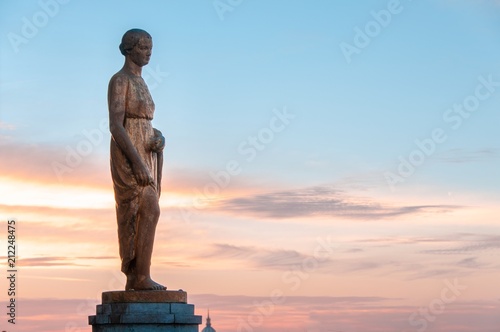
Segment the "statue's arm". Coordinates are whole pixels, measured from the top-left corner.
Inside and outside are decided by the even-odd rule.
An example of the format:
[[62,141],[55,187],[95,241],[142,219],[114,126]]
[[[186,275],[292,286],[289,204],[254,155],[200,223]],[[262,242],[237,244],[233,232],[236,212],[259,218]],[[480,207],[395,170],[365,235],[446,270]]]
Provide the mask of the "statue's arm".
[[157,156],[157,179],[158,191],[159,197],[161,194],[161,182],[162,178],[163,156],[163,151],[165,144],[165,139],[160,130],[153,128],[154,132],[154,136],[152,140],[151,146],[151,150],[155,152]]
[[124,127],[125,112],[126,96],[128,81],[125,77],[119,76],[114,76],[110,82],[108,90],[108,100],[110,127],[111,134],[114,140],[123,152],[129,161],[138,184],[142,186],[146,186],[154,181],[153,180],[147,168],[144,164],[136,149],[133,145]]
[[163,151],[159,151],[161,152],[157,152],[157,170],[158,188],[158,196],[162,195],[161,194],[161,186],[162,176],[163,158]]

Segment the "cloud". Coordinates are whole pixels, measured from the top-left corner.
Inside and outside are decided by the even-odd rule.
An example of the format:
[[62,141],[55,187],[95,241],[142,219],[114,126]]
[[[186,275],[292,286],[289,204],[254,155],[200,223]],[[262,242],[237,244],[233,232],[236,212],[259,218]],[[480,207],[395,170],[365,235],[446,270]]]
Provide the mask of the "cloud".
[[37,257],[35,258],[22,258],[18,264],[23,267],[39,267],[60,266],[85,266],[78,264],[74,263],[72,259],[65,257]]
[[[246,331],[245,323],[254,322],[260,322],[260,324],[250,323],[253,331],[306,331],[314,319],[314,315],[319,312],[328,312],[330,316],[337,316],[337,321],[348,316],[352,317],[354,312],[358,310],[366,312],[373,311],[374,313],[386,309],[386,302],[394,299],[381,297],[359,296],[330,297],[326,296],[289,296],[284,294],[278,298],[267,296],[252,296],[230,295],[226,296],[207,294],[194,294],[189,297],[197,304],[198,312],[205,313],[209,307],[213,326],[217,329],[228,331]],[[322,326],[321,331],[330,331],[331,326]]]
[[[213,259],[230,260],[247,263],[253,268],[266,269],[287,270],[297,266],[300,266],[308,259],[315,257],[311,255],[306,255],[295,250],[277,249],[273,249],[245,246],[239,246],[227,244],[213,244],[210,251],[201,256],[206,259]],[[322,264],[330,261],[329,257],[321,259]]]
[[[401,300],[399,299],[371,296],[341,296],[337,297],[331,296],[287,296],[285,301],[287,306],[307,307],[320,308],[331,307],[335,305],[339,306],[360,305],[376,305],[388,301]],[[234,295],[197,294],[192,296],[203,305],[211,303],[215,304],[214,308],[216,307],[220,309],[229,309],[238,306],[244,307],[247,306],[253,306],[254,303],[259,303],[269,299],[269,296],[256,296]]]
[[[391,298],[363,296],[344,297],[322,296],[284,296],[280,303],[273,304],[269,296],[216,295],[210,294],[189,294],[189,302],[195,304],[196,314],[203,315],[203,323],[200,329],[205,323],[206,313],[209,308],[213,327],[219,331],[235,331],[246,322],[251,322],[252,330],[262,332],[286,331],[290,332],[317,331],[345,332],[352,331],[391,332],[412,331],[408,317],[420,308],[406,304],[404,300]],[[40,299],[20,298],[19,302],[22,307],[22,322],[15,331],[24,332],[34,331],[45,332],[56,332],[88,330],[87,316],[95,313],[96,298],[62,299],[44,298]],[[461,301],[446,305],[446,314],[440,315],[432,325],[432,329],[447,332],[498,332],[498,313],[500,306],[499,301]]]
[[0,212],[10,216],[15,216],[19,222],[23,240],[32,243],[43,244],[43,246],[57,244],[76,245],[75,238],[80,243],[91,244],[108,243],[111,239],[117,239],[116,232],[116,219],[114,209],[70,209],[43,207],[21,206],[14,206],[0,205]]
[[19,260],[18,265],[22,267],[35,267],[72,266],[88,266],[91,264],[79,264],[74,261],[81,260],[90,260],[94,261],[97,260],[101,260],[116,259],[116,257],[108,256],[96,256],[68,257],[60,257],[54,256],[52,257],[40,257],[24,258],[24,257]]
[[456,264],[463,267],[476,269],[481,267],[485,265],[484,264],[479,263],[477,257],[470,257],[461,260]]
[[[426,237],[416,236],[410,237],[402,236],[356,239],[351,241],[356,247],[363,243],[365,246],[363,256],[370,253],[384,258],[375,261],[390,273],[405,273],[404,280],[426,279],[444,276],[470,275],[474,270],[487,269],[491,270],[496,268],[494,257],[488,258],[488,252],[500,248],[500,236],[492,234],[452,233],[446,235],[438,235],[434,237]],[[351,262],[349,266],[355,271],[356,264],[368,268],[370,263],[361,259],[357,263]],[[440,256],[444,255],[468,255],[470,256],[456,260]],[[405,252],[410,255],[407,260],[401,260],[399,252]],[[339,245],[342,247],[350,245],[347,243]],[[348,250],[341,251],[347,254]]]
[[[193,258],[212,262],[216,261],[225,266],[230,266],[234,268],[283,271],[306,270],[314,274],[350,275],[361,272],[369,273],[375,278],[391,275],[398,275],[404,280],[431,279],[446,276],[452,277],[469,275],[473,272],[482,269],[490,270],[495,268],[495,261],[478,252],[478,255],[466,257],[454,260],[438,256],[434,249],[421,250],[430,246],[451,246],[462,247],[479,250],[480,247],[469,247],[463,244],[471,240],[482,240],[482,248],[498,246],[498,236],[485,237],[475,234],[449,234],[451,235],[432,238],[428,237],[395,237],[347,240],[340,238],[328,238],[329,248],[324,249],[320,258],[315,258],[314,252],[306,253],[291,249],[247,246],[223,243],[215,243],[206,249],[203,254]],[[308,264],[315,259],[314,264]]]
[[[373,274],[376,269],[380,274],[383,268],[391,268],[402,264],[393,259],[385,257],[378,257],[375,262],[372,256],[354,257],[349,255],[354,252],[346,252],[344,248],[337,247],[330,243],[328,248],[321,247],[320,254],[315,253],[307,254],[294,250],[232,245],[228,244],[214,244],[201,256],[195,258],[201,258],[213,261],[226,261],[226,266],[229,264],[240,266],[247,269],[271,270],[284,271],[303,271],[307,273],[330,274],[351,274],[352,272],[371,271]],[[405,271],[413,271],[414,266],[406,266]],[[360,252],[360,250],[354,250],[355,254]],[[330,242],[328,239],[324,244]]]
[[488,161],[492,161],[500,159],[500,149],[488,148],[475,150],[457,149],[452,149],[438,153],[431,158],[434,160],[447,163],[456,163],[454,164],[463,163],[479,162]]
[[170,268],[188,268],[193,266],[193,264],[190,264],[185,262],[181,262],[169,260],[162,260],[164,261],[159,261],[158,263],[164,266],[166,266]]
[[[356,297],[312,296],[284,296],[281,303],[272,303],[270,296],[226,296],[206,294],[194,294],[189,296],[196,305],[198,313],[205,314],[209,307],[213,328],[223,331],[245,331],[244,324],[250,322],[251,330],[263,332],[286,331],[292,332],[315,331],[345,332],[352,331],[393,332],[412,331],[416,329],[409,324],[409,316],[416,313],[418,318],[419,308],[408,304],[404,299],[362,296]],[[455,332],[459,330],[463,332],[493,332],[498,330],[497,319],[500,303],[493,301],[462,301],[446,305],[446,314],[441,315],[432,326],[432,330],[447,332]]]
[[[69,143],[65,145],[42,143],[33,144],[22,142],[17,139],[2,139],[0,143],[0,175],[16,181],[53,185],[58,184],[69,186],[80,186],[112,190],[112,181],[109,163],[109,155],[93,151],[84,156],[77,153],[78,142]],[[207,170],[174,166],[166,163],[163,170],[163,183],[164,193],[179,193],[192,195],[195,190],[203,191],[204,186],[213,182]],[[235,191],[247,190],[250,186],[251,181],[246,181],[242,179],[235,179],[234,183],[240,187],[224,189],[226,194]],[[109,145],[108,140],[99,143]]]
[[[451,241],[449,240],[442,240],[441,242],[447,243],[444,248],[442,244],[440,248],[422,250],[421,252],[426,254],[449,255],[469,254],[500,249],[500,235],[460,233],[450,236]],[[452,245],[448,243],[452,241]]]
[[352,249],[348,249],[343,252],[347,253],[360,253],[365,251],[364,249],[358,248],[350,248]]
[[38,143],[40,144],[31,144],[7,140],[0,144],[2,155],[0,159],[0,174],[25,182],[31,182],[47,184],[56,184],[77,185],[90,187],[111,188],[112,185],[109,173],[109,163],[108,158],[93,152],[87,156],[69,157],[71,145],[57,145]]
[[220,201],[215,205],[218,210],[231,212],[240,215],[248,214],[260,217],[277,219],[284,218],[325,217],[339,217],[362,220],[373,220],[425,213],[439,213],[448,212],[460,207],[451,205],[419,205],[397,206],[385,205],[366,198],[348,196],[344,192],[328,187],[314,187],[304,189],[281,191],[264,194],[259,194],[248,197],[240,197]]
[[12,124],[10,124],[0,120],[0,130],[7,130],[11,131],[16,129],[16,126]]
[[436,264],[426,263],[428,264],[418,264],[418,268],[414,267],[413,271],[408,271],[413,273],[406,279],[410,281],[420,279],[434,279],[438,277],[452,277],[463,276],[470,273],[468,272],[461,272],[456,268],[451,267],[447,268],[444,268]]
[[57,332],[80,331],[88,330],[87,320],[87,316],[91,314],[95,314],[95,306],[99,301],[92,299],[62,299],[46,298],[40,299],[18,298],[16,301],[22,309],[22,315],[17,318],[22,321],[17,323],[15,331],[24,332],[36,331],[41,332]]
[[93,209],[85,208],[73,208],[51,207],[42,206],[16,205],[10,205],[0,204],[0,211],[12,215],[23,215],[28,214],[47,217],[63,217],[78,216],[87,218],[93,220],[100,218],[103,220],[116,218],[114,207],[110,207],[109,209],[97,208]]
[[448,238],[444,239],[444,238],[431,237],[411,236],[410,237],[406,236],[400,236],[386,237],[380,236],[382,237],[370,238],[363,238],[355,241],[355,242],[366,243],[372,243],[384,245],[403,244],[415,244],[440,242],[449,242],[454,240]]

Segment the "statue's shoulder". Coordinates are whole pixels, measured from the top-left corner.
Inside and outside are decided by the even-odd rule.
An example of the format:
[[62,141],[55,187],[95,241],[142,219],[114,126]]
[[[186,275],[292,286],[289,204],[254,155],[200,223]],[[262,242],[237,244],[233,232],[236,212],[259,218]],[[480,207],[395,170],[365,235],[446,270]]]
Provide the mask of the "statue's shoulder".
[[120,70],[120,71],[113,75],[110,80],[109,85],[110,87],[115,86],[125,86],[129,84],[131,77],[127,73],[122,70]]

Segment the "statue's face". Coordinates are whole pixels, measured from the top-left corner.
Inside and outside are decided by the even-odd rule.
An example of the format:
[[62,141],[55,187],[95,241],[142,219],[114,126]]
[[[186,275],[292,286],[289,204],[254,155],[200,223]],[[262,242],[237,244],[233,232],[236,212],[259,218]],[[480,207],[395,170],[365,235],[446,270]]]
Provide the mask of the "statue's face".
[[143,36],[139,41],[129,53],[128,55],[133,62],[140,67],[144,66],[148,64],[151,56],[152,50],[152,40]]

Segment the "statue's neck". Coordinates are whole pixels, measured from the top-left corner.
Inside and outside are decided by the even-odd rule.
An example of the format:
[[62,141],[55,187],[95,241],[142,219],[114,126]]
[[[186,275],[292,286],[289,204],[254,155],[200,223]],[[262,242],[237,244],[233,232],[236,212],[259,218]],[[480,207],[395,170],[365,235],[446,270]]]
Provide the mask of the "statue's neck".
[[142,67],[136,64],[131,60],[127,57],[123,68],[128,72],[136,76],[141,76],[142,74]]

